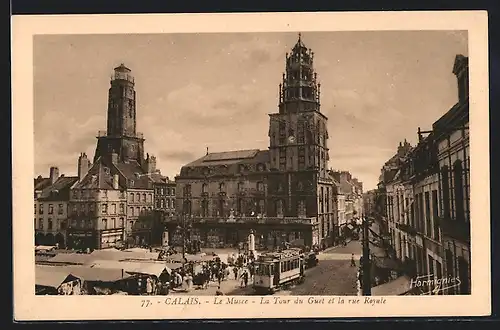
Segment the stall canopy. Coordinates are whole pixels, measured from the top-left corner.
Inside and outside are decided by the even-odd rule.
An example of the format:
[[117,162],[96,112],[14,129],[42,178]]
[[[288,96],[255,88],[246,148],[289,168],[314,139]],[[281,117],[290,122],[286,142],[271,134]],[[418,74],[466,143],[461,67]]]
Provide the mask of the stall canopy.
[[373,287],[371,291],[372,296],[386,296],[403,295],[407,293],[407,292],[411,290],[410,282],[410,278],[406,276],[401,276],[394,280],[384,284],[377,286]]
[[132,274],[136,274],[153,275],[158,277],[165,271],[170,274],[172,270],[163,263],[156,263],[134,262],[123,261],[103,260],[96,260],[93,265],[92,268],[123,270],[125,273]]
[[136,250],[132,251],[122,251],[112,248],[113,249],[94,250],[90,255],[96,260],[113,260],[117,261],[136,260],[158,260],[159,252],[150,252],[146,250],[141,249],[141,251]]
[[47,262],[52,263],[62,264],[83,265],[89,264],[92,262],[93,258],[92,256],[88,254],[68,253],[61,253],[47,260]]
[[38,286],[48,287],[57,289],[64,283],[73,281],[79,279],[73,275],[69,272],[64,269],[59,269],[59,267],[51,267],[49,268],[38,265],[36,265],[35,272],[35,285]]
[[42,245],[38,246],[35,246],[35,251],[38,252],[48,252],[56,249],[56,246],[47,246]]
[[80,266],[57,266],[37,265],[37,271],[41,269],[42,275],[43,273],[66,274],[78,278],[84,281],[93,282],[116,282],[116,281],[131,277],[131,275],[124,272],[120,269],[109,269],[95,268]]

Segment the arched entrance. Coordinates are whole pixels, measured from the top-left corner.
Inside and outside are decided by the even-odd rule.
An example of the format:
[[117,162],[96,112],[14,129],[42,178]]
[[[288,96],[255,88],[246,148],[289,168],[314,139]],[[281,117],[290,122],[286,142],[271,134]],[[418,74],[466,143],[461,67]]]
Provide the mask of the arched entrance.
[[59,245],[59,248],[64,249],[65,247],[65,238],[63,234],[62,233],[58,233],[55,237],[55,243]]
[[55,239],[53,234],[52,233],[48,233],[45,238],[46,238],[45,240],[45,244],[48,245],[55,245]]
[[46,244],[45,243],[45,235],[42,233],[37,233],[35,236],[35,245],[37,246]]

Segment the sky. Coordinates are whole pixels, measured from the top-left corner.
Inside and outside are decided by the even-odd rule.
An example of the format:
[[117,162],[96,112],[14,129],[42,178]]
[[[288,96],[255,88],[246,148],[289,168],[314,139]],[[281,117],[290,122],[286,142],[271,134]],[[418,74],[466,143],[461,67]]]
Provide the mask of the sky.
[[[78,154],[85,151],[92,161],[95,151],[97,131],[106,129],[107,102],[110,76],[114,68],[122,62],[130,68],[135,78],[137,99],[137,131],[145,133],[145,151],[157,157],[157,166],[163,174],[172,178],[179,173],[181,166],[205,155],[207,146],[211,152],[245,149],[268,149],[268,113],[277,112],[279,84],[285,69],[285,55],[297,42],[297,33],[200,33],[194,34],[53,35],[34,36],[34,113],[35,175],[48,176],[50,166],[57,166],[64,175],[76,175]],[[363,183],[365,191],[376,187],[381,167],[395,152],[399,143],[405,139],[413,145],[417,142],[417,128],[428,129],[457,102],[457,81],[452,72],[455,56],[461,54],[467,56],[467,31],[365,31],[361,32],[302,32],[302,41],[315,52],[314,66],[321,84],[321,112],[328,117],[330,168],[349,171]]]

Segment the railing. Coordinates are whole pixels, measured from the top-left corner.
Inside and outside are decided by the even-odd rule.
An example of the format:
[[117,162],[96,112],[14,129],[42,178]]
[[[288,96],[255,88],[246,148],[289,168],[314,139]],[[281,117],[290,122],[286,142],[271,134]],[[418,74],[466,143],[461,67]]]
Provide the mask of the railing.
[[442,232],[443,236],[445,236],[453,238],[463,242],[470,242],[470,223],[462,221],[452,220],[448,218],[440,218],[439,222]]
[[401,230],[408,233],[409,234],[413,236],[416,236],[417,232],[417,230],[411,226],[407,224],[400,223],[396,223],[396,227]]
[[[248,223],[261,224],[295,224],[310,225],[314,224],[316,218],[287,217],[240,217],[237,216],[233,217],[187,217],[185,221],[195,223],[239,223],[244,224]],[[164,222],[169,223],[173,223],[182,222],[182,219],[178,219],[177,217],[164,218]]]

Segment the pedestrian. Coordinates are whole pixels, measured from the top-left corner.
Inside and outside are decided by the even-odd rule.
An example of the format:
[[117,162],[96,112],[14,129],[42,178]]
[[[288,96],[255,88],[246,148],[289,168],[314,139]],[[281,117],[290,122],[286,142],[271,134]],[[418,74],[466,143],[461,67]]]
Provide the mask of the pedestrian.
[[153,289],[152,282],[149,276],[146,281],[146,291],[147,295],[152,295]]
[[242,281],[241,282],[241,287],[247,287],[248,283],[249,275],[248,277],[248,273],[246,270],[242,273],[241,277]]
[[238,278],[238,268],[239,267],[235,266],[233,267],[233,271],[235,279],[236,281]]
[[354,253],[352,253],[351,260],[351,267],[355,267],[356,265],[356,263],[354,257]]

